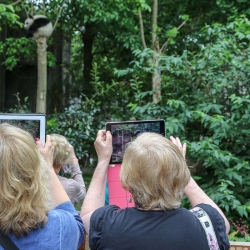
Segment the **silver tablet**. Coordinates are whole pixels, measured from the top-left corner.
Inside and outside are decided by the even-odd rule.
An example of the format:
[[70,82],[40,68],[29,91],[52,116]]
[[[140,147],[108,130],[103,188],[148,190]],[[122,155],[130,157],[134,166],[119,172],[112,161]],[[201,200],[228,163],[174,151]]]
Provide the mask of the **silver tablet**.
[[38,138],[42,141],[43,145],[44,145],[46,137],[46,115],[42,114],[24,114],[4,113],[0,113],[0,124],[3,123],[8,123],[15,126],[19,127],[29,132],[34,138],[34,139]]

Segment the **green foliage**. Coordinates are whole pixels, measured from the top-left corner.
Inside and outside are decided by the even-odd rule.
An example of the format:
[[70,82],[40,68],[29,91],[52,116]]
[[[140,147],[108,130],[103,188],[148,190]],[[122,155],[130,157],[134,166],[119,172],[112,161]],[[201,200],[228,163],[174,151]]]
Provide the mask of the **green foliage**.
[[56,113],[48,117],[47,128],[47,134],[57,133],[65,136],[73,146],[76,154],[78,158],[85,166],[93,163],[94,153],[93,143],[95,139],[96,132],[92,127],[97,127],[101,128],[105,125],[102,123],[97,124],[97,122],[94,118],[97,116],[100,109],[94,105],[96,103],[92,103],[87,100],[82,100],[83,96],[81,96],[71,101],[71,105],[65,109],[64,113]]
[[[22,23],[18,21],[19,17],[17,14],[16,16],[13,6],[9,5],[3,4],[0,3],[0,24],[7,24],[11,26],[15,25],[19,25],[17,26],[22,27]],[[0,27],[0,32],[2,29],[0,25]]]
[[[243,217],[249,224],[250,200],[249,190],[250,180],[249,174],[250,166],[249,148],[250,144],[249,129],[250,104],[249,81],[250,63],[249,59],[250,51],[250,23],[246,17],[250,10],[249,1],[218,0],[212,3],[206,0],[194,1],[159,1],[159,12],[156,30],[160,44],[168,43],[166,54],[156,54],[149,48],[142,50],[138,20],[138,10],[142,11],[144,26],[145,41],[151,46],[152,24],[151,1],[142,0],[134,1],[92,1],[84,0],[80,2],[71,1],[65,3],[57,28],[63,31],[66,40],[72,41],[72,52],[70,65],[63,63],[64,71],[68,79],[70,103],[66,103],[64,112],[48,115],[47,133],[59,133],[65,135],[76,149],[76,153],[84,166],[89,165],[94,166],[96,159],[93,143],[98,129],[103,129],[106,122],[111,120],[152,119],[163,118],[166,122],[166,137],[179,135],[188,145],[188,165],[193,166],[192,174],[204,190],[214,199],[230,218]],[[0,52],[5,54],[5,66],[11,70],[22,62],[34,60],[36,46],[32,40],[20,39],[8,39],[4,43],[0,43]],[[157,71],[161,73],[161,101],[157,104],[152,101],[152,97],[155,92],[152,88],[152,74]],[[59,1],[45,2],[48,16],[55,22],[59,9]],[[87,66],[92,67],[91,80],[85,81],[83,72]],[[37,12],[41,10],[42,2],[34,1],[34,5]],[[50,67],[54,65],[52,54],[48,54]],[[86,93],[83,87],[92,87],[93,93]],[[87,51],[83,51],[92,41],[94,45]],[[184,28],[178,29],[182,22],[188,20]],[[91,59],[88,65],[82,58]],[[11,7],[3,11],[13,13]],[[3,16],[0,10],[0,22]],[[185,199],[182,204],[188,206]],[[239,14],[246,13],[245,17]]]
[[53,53],[52,54],[49,50],[47,53],[47,65],[50,67],[54,67],[56,63],[56,58]]
[[[5,59],[2,63],[6,68],[8,70],[13,70],[14,68],[23,64],[27,64],[27,62],[32,62],[36,59],[37,51],[37,47],[35,41],[32,40],[25,37],[7,37],[4,41],[0,41],[0,54],[3,54]],[[0,4],[0,32],[2,29],[2,25],[6,25],[11,28],[16,30],[23,29],[23,22],[19,22],[20,17],[14,12],[23,12],[23,8],[19,6],[15,6],[15,9],[12,5]],[[49,51],[47,55],[48,57],[48,66],[53,67],[55,64],[55,56]]]
[[246,234],[245,233],[244,237],[241,237],[239,236],[237,231],[235,231],[233,232],[228,235],[229,241],[242,242],[250,242],[250,236]]
[[20,101],[19,93],[17,93],[13,95],[15,96],[17,100],[17,105],[16,103],[15,108],[12,108],[7,112],[12,113],[19,113],[23,114],[27,113],[31,113],[30,108],[30,104],[28,102],[28,97],[25,97],[23,101],[23,104],[21,104],[21,99]]
[[[90,98],[82,94],[78,97],[71,100],[69,107],[65,108],[63,113],[55,113],[48,116],[47,129],[47,134],[57,133],[65,136],[74,147],[77,156],[83,166],[95,166],[96,160],[96,155],[93,142],[95,141],[97,131],[101,129],[105,129],[105,123],[111,119],[123,117],[121,114],[123,112],[126,116],[126,107],[118,104],[124,101],[123,95],[126,96],[127,92],[125,90],[122,96],[118,89],[122,89],[122,86],[115,82],[111,82],[110,84],[101,82],[98,71],[98,66],[95,62],[92,72],[93,81],[91,83],[96,93]],[[107,95],[112,95],[113,99],[107,99]]]
[[31,40],[24,37],[18,38],[19,39],[11,37],[10,38],[6,38],[5,42],[0,42],[0,53],[4,53],[7,59],[3,62],[3,66],[4,64],[8,70],[11,70],[18,65],[18,63],[22,62],[23,64],[25,57],[25,60],[29,61],[33,61],[35,57],[36,53],[36,44]]
[[[250,144],[250,131],[249,127],[250,111],[249,74],[250,70],[249,57],[249,20],[243,16],[225,25],[220,24],[206,25],[201,31],[201,35],[197,42],[198,46],[193,50],[188,48],[180,55],[176,54],[170,55],[158,55],[159,66],[149,61],[153,53],[150,49],[134,52],[135,58],[130,68],[120,71],[116,70],[117,75],[130,78],[130,85],[133,90],[134,97],[127,106],[137,119],[160,118],[165,118],[167,138],[171,135],[179,136],[188,143],[188,163],[193,166],[192,173],[200,185],[206,192],[226,213],[229,218],[245,217],[248,221],[249,208],[250,166],[249,148]],[[161,102],[156,104],[152,102],[153,91],[148,89],[147,78],[140,77],[152,73],[156,68],[162,72],[161,81]],[[183,205],[188,206],[185,199]]]
[[249,228],[248,227],[246,224],[246,223],[241,217],[239,221],[233,221],[231,220],[232,225],[234,229],[233,230],[229,235],[229,239],[230,241],[245,242],[250,242]]

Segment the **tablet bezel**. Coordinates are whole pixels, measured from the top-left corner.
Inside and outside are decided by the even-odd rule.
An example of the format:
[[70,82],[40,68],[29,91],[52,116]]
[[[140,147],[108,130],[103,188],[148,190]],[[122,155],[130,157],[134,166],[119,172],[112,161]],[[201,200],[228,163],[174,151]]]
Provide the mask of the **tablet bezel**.
[[28,114],[10,113],[0,113],[0,120],[39,120],[40,122],[40,129],[39,133],[40,137],[38,138],[41,140],[43,145],[45,144],[46,136],[46,115],[44,114]]
[[[128,121],[112,122],[107,122],[106,125],[106,131],[110,131],[111,133],[111,127],[112,125],[116,125],[133,124],[137,124],[146,123],[144,124],[153,123],[160,123],[160,133],[158,134],[162,134],[164,137],[166,133],[165,126],[165,120],[161,119],[157,119],[159,120],[148,120],[132,121]],[[116,162],[112,161],[112,157],[111,155],[110,164],[121,164],[122,162],[122,160],[118,162]]]

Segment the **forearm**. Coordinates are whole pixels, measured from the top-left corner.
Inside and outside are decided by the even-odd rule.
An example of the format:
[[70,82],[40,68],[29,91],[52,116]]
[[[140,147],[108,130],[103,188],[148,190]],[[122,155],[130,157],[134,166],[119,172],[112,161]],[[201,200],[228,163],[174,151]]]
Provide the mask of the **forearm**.
[[60,205],[60,204],[70,200],[68,196],[60,182],[54,170],[53,165],[53,159],[54,147],[51,142],[51,138],[48,134],[46,137],[46,142],[43,148],[42,144],[43,143],[39,140],[36,141],[38,149],[41,154],[46,162],[48,170],[48,172],[50,180],[50,189],[51,195],[54,201],[55,205],[56,206]]
[[59,180],[56,174],[53,169],[49,169],[50,181],[50,189],[52,197],[55,203],[55,206],[57,206],[62,203],[70,200],[62,185]]
[[93,211],[103,206],[104,206],[105,202],[106,179],[108,165],[109,165],[108,161],[102,161],[104,162],[99,162],[96,168],[91,181],[88,191],[84,200],[83,205],[81,211],[81,215],[82,217],[88,213]]
[[72,179],[73,179],[77,182],[79,183],[81,190],[81,196],[85,196],[83,198],[85,197],[86,193],[86,189],[82,174],[81,169],[80,171],[80,167],[77,161],[76,163],[72,164],[71,169],[72,167]]
[[221,210],[213,201],[213,200],[208,197],[205,193],[197,184],[193,179],[192,177],[190,180],[190,181],[186,187],[185,186],[184,192],[188,198],[192,206],[193,207],[197,206],[196,205],[201,203],[208,204],[215,208],[221,215],[224,219],[227,233],[229,232],[230,226],[228,221],[224,214]]

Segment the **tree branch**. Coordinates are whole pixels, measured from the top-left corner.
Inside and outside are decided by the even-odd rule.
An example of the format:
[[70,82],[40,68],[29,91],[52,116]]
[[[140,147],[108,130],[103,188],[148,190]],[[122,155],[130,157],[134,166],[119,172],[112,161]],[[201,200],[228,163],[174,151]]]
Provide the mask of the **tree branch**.
[[32,0],[31,5],[31,15],[34,16],[34,5]]
[[[160,50],[163,54],[164,53],[168,45],[168,43],[170,39],[169,37],[166,42],[165,42]],[[184,25],[186,25],[184,24],[188,21],[186,20],[185,20],[181,23],[182,24],[178,26],[177,31]]]
[[142,44],[144,49],[148,47],[147,46],[145,41],[144,30],[143,21],[141,11],[142,10],[138,10],[139,21],[140,31],[141,38]]
[[27,19],[28,17],[28,12],[24,4],[23,6],[26,13]]
[[23,0],[19,0],[9,5],[13,5],[13,6],[17,4]]
[[46,15],[46,9],[45,4],[45,0],[43,0],[43,10],[45,17]]
[[157,29],[157,23],[158,7],[158,0],[154,0],[153,5],[152,22],[152,48],[155,49],[155,47],[158,51],[159,48],[157,38],[157,33],[156,35]]
[[66,0],[63,0],[62,4],[60,8],[59,13],[57,17],[56,21],[53,28],[53,32],[55,30],[57,23],[60,17],[61,12],[63,8],[63,6]]
[[177,29],[178,30],[184,25],[186,25],[184,24],[188,21],[186,20],[185,19],[182,23]]

